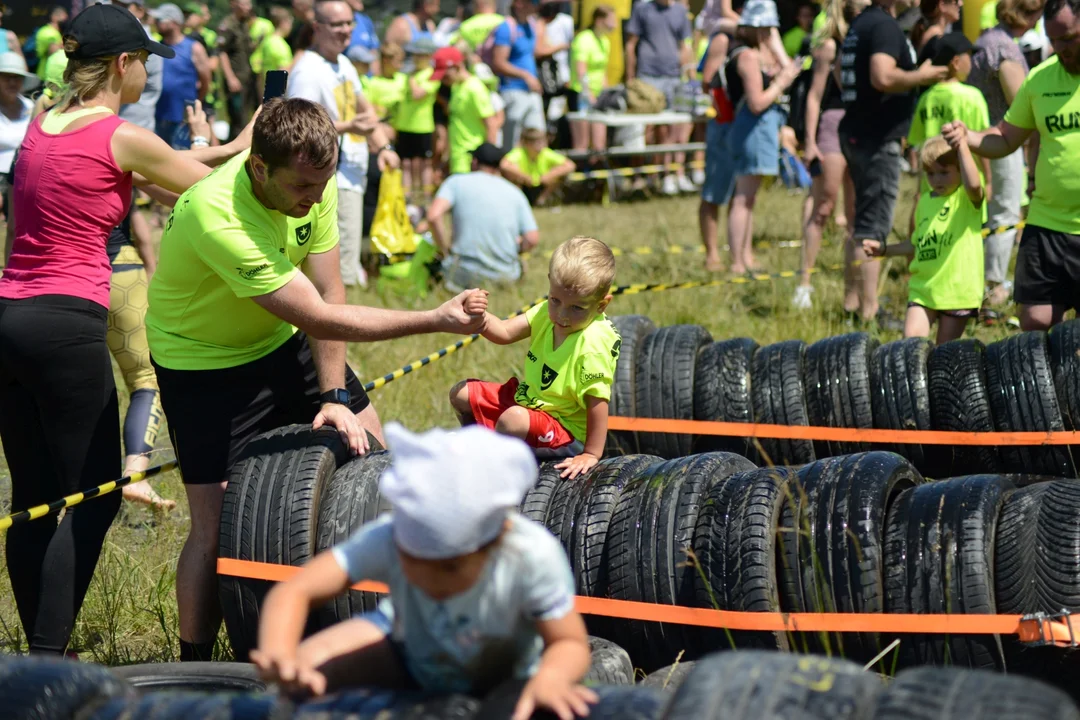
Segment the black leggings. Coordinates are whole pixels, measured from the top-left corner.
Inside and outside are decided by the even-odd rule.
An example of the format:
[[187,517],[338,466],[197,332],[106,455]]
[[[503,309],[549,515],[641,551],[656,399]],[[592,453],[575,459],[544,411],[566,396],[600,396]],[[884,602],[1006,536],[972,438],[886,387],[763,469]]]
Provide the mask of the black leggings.
[[[119,478],[121,457],[118,402],[106,339],[107,309],[95,303],[69,296],[53,295],[21,300],[0,300],[0,435],[12,480],[12,511],[19,511]],[[32,652],[64,653],[98,560],[105,536],[120,506],[121,493],[115,492],[68,509],[60,523],[53,514],[10,528],[6,540],[7,565],[20,618]]]

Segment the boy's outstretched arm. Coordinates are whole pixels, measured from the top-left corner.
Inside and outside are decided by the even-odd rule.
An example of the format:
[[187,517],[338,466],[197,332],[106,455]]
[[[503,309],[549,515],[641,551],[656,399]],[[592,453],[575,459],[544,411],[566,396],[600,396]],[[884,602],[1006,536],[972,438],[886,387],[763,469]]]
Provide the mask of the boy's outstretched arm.
[[985,198],[985,193],[978,167],[970,150],[967,143],[958,143],[957,152],[959,161],[962,183],[969,198],[976,207],[981,206]]
[[486,339],[496,344],[503,345],[511,344],[527,338],[532,334],[527,317],[523,314],[504,320],[488,312],[486,316],[485,327],[481,334]]
[[572,480],[585,473],[597,464],[604,452],[608,430],[609,402],[593,396],[586,396],[587,422],[586,437],[583,452],[576,456],[563,461],[555,467],[563,471],[560,477]]
[[349,587],[349,577],[332,553],[328,551],[318,555],[290,580],[277,584],[266,597],[261,612],[258,649],[251,651],[251,660],[258,668],[261,676],[268,682],[278,683],[291,689],[310,688],[313,682],[314,668],[298,667],[297,652],[310,609],[344,592]]
[[545,647],[538,671],[525,686],[511,720],[528,720],[537,709],[548,709],[562,720],[571,720],[588,715],[588,704],[598,702],[598,697],[593,691],[579,684],[591,665],[591,654],[584,622],[578,611],[572,611],[560,619],[537,622],[537,629],[544,642]]

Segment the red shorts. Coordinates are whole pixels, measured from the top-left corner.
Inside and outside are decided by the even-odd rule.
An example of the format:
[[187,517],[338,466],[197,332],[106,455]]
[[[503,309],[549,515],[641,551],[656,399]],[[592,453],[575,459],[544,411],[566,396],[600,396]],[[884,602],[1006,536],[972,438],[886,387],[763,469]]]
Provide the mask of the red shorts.
[[[512,407],[521,407],[514,401],[519,382],[518,378],[512,378],[503,384],[474,380],[467,380],[467,387],[471,410],[476,423],[485,427],[494,429],[496,422],[503,412]],[[575,439],[557,420],[550,415],[541,411],[524,408],[528,413],[530,418],[528,435],[526,441],[531,447],[556,449],[573,443]]]

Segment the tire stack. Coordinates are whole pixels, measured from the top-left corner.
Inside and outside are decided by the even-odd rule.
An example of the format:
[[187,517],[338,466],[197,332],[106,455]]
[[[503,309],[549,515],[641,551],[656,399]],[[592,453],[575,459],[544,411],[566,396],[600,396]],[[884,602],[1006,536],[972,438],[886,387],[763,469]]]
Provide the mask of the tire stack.
[[[642,315],[613,318],[625,338],[610,409],[612,414],[656,418],[843,428],[985,432],[1044,432],[1080,429],[1080,319],[1063,323],[1049,332],[1023,332],[985,346],[979,340],[958,340],[936,347],[926,339],[912,338],[881,344],[865,333],[838,335],[807,344],[796,339],[761,347],[749,337],[714,341],[702,326],[680,325],[655,329]],[[1022,473],[1061,477],[1078,477],[1072,447],[1063,445],[1020,446],[926,445],[906,443],[875,446],[904,456],[926,477],[941,478],[970,473]],[[611,454],[639,452],[669,459],[695,452],[726,451],[744,455],[760,465],[794,465],[872,449],[863,443],[657,433],[612,433]]]

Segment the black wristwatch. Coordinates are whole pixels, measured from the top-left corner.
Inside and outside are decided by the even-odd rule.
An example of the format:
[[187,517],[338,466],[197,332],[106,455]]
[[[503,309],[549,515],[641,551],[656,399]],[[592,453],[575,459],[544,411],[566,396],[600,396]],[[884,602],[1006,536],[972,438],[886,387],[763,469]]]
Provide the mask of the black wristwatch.
[[340,404],[345,406],[349,406],[351,402],[351,394],[347,389],[341,388],[336,388],[323,393],[319,396],[320,404]]

